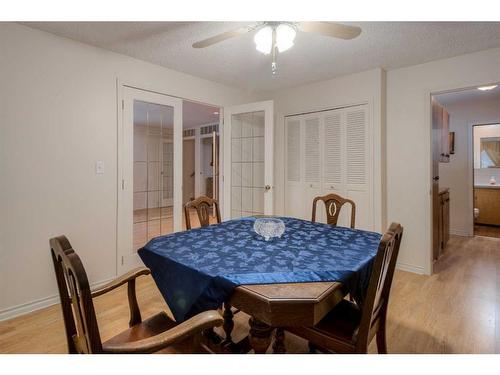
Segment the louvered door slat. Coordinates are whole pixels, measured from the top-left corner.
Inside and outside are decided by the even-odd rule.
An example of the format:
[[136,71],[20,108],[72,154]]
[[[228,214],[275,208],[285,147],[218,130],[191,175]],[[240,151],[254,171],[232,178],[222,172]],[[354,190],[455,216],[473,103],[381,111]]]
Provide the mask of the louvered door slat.
[[341,120],[341,116],[340,112],[327,114],[324,119],[324,182],[328,184],[338,184],[342,183],[342,152],[341,147],[342,143]]
[[288,120],[286,125],[287,127],[287,181],[300,182],[300,120]]
[[351,185],[364,185],[367,181],[367,139],[366,116],[366,112],[364,108],[361,109],[349,110],[346,115],[346,148],[347,170],[347,183]]
[[319,182],[320,178],[320,153],[319,130],[319,117],[309,118],[305,120],[305,144],[304,167],[304,178],[306,182]]

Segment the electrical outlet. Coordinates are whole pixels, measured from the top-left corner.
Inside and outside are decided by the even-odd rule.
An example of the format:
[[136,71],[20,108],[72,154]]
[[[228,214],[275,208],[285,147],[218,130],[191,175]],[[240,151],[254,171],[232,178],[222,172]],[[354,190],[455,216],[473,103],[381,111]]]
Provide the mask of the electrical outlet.
[[97,160],[95,166],[95,170],[96,174],[104,174],[104,162],[100,160]]

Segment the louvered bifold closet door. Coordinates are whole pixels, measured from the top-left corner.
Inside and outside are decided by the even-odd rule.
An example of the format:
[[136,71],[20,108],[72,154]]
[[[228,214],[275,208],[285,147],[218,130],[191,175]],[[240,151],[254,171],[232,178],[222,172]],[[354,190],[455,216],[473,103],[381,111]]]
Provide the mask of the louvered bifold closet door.
[[357,213],[356,216],[356,227],[362,229],[373,229],[371,194],[371,175],[370,160],[369,155],[371,155],[370,130],[369,126],[367,106],[363,105],[349,108],[345,110],[345,128],[346,182],[346,193],[348,197],[356,202]]
[[[333,193],[342,196],[347,196],[345,179],[346,169],[345,165],[346,161],[345,154],[345,112],[341,110],[324,111],[323,124],[323,146],[324,150],[323,155],[323,194],[328,194]],[[345,212],[341,212],[338,224],[344,226],[349,224],[349,217]],[[324,209],[318,208],[318,217],[321,222],[326,222],[326,215]]]
[[295,116],[286,119],[285,123],[286,143],[286,165],[285,178],[286,182],[285,193],[285,214],[294,217],[302,217],[303,213],[303,206],[296,203],[303,200],[303,183],[301,173],[302,169],[301,165],[302,157],[301,135],[302,131],[301,126],[301,117]]
[[304,178],[304,185],[305,189],[302,198],[304,205],[303,213],[301,217],[307,220],[311,219],[312,202],[315,196],[321,195],[322,190],[321,185],[321,160],[322,146],[320,140],[321,115],[317,113],[305,115],[303,124],[304,130],[303,132],[304,136],[303,148],[304,146],[304,161],[303,166],[304,170],[303,174]]
[[[316,196],[334,193],[353,200],[356,204],[356,228],[373,230],[372,187],[371,183],[373,170],[370,157],[372,153],[371,130],[367,104],[295,116],[287,117],[285,122],[286,146],[286,168],[285,215],[311,220],[312,200]],[[338,225],[350,226],[350,207],[346,206],[341,212]],[[318,203],[317,221],[326,222],[324,204]]]

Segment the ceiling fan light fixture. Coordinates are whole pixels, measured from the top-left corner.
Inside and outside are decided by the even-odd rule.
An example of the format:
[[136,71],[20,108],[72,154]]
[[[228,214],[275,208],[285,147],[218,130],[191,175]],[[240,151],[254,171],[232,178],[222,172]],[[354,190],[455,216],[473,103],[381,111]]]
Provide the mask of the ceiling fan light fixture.
[[271,53],[273,41],[272,42],[273,36],[273,29],[269,26],[262,27],[255,35],[254,40],[257,51],[258,51],[267,55]]
[[281,53],[291,48],[294,44],[294,40],[296,35],[296,31],[291,25],[287,24],[279,24],[276,29],[276,44],[279,52]]

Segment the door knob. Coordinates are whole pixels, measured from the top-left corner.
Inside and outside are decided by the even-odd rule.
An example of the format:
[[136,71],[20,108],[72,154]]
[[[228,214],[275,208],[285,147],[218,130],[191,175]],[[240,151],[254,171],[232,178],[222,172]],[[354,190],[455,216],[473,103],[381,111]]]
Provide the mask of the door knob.
[[271,188],[271,186],[269,185],[265,185],[264,189],[265,187],[265,190],[270,190]]

